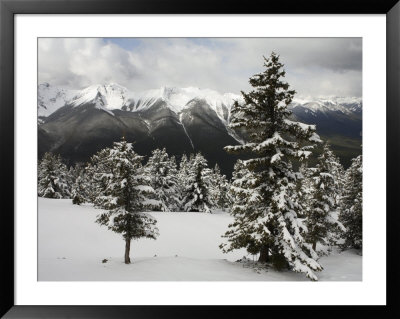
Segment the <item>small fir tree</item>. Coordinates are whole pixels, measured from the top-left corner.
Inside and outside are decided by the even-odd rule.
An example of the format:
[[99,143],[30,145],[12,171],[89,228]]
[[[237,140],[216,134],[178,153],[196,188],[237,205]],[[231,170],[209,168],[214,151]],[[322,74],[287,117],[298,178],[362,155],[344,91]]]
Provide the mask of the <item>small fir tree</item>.
[[343,233],[344,242],[342,245],[342,249],[349,248],[362,249],[362,155],[360,155],[352,160],[352,165],[346,170],[343,195],[342,200],[342,211],[340,216],[340,220],[346,229]]
[[68,173],[69,181],[68,181],[71,188],[71,190],[77,179],[80,175],[82,178],[82,174],[84,174],[85,168],[84,164],[80,163],[76,163],[75,165],[71,166],[70,167]]
[[63,163],[60,155],[55,155],[47,151],[44,155],[38,166],[38,196],[42,197],[51,198],[70,198],[70,189],[68,171],[66,165]]
[[165,148],[163,150],[157,149],[152,152],[152,156],[150,157],[146,166],[146,169],[151,181],[151,185],[155,191],[155,197],[161,204],[153,208],[154,210],[169,211],[178,209],[179,197],[177,190],[178,180],[175,158],[169,158]]
[[326,159],[327,167],[329,171],[333,177],[334,181],[335,195],[335,199],[338,204],[340,204],[341,199],[343,192],[345,176],[345,171],[337,156],[334,154],[329,145],[329,143],[326,143],[326,148],[324,151],[326,155]]
[[75,183],[73,185],[71,195],[72,200],[73,204],[79,205],[85,202],[86,200],[85,195],[86,191],[84,183],[84,181],[81,176],[78,176],[76,179]]
[[307,210],[306,225],[308,230],[307,237],[308,242],[312,243],[312,248],[315,252],[317,243],[328,247],[333,245],[339,231],[344,229],[343,225],[338,221],[339,205],[337,195],[337,186],[335,178],[336,170],[338,166],[332,152],[329,148],[328,144],[325,144],[322,153],[318,158],[318,162],[315,168],[310,168],[308,177],[310,185],[310,193],[307,202],[308,209]]
[[[114,232],[122,234],[125,241],[125,254],[124,259],[126,264],[130,264],[130,247],[132,239],[147,238],[155,239],[158,235],[158,230],[155,226],[157,221],[148,214],[144,212],[149,206],[160,204],[156,201],[149,198],[155,193],[141,163],[142,157],[137,154],[133,151],[132,144],[124,141],[114,143],[114,148],[101,151],[94,159],[94,165],[97,169],[94,174],[99,184],[96,190],[95,206],[107,210],[107,212],[100,214],[97,218],[96,222],[107,227]],[[99,158],[103,159],[101,164],[96,161]]]
[[256,230],[253,228],[247,228],[242,225],[251,225],[250,221],[247,219],[252,217],[251,215],[243,213],[243,207],[250,211],[253,210],[255,211],[259,209],[261,198],[261,196],[258,192],[258,190],[253,188],[254,183],[256,183],[256,179],[251,171],[246,166],[242,160],[238,160],[234,166],[231,185],[229,190],[229,194],[231,202],[230,213],[234,218],[234,222],[229,225],[229,229],[223,237],[228,238],[229,242],[229,246],[225,244],[221,244],[220,247],[225,252],[227,252],[245,247],[250,254],[254,255],[260,253],[259,245],[256,238],[252,235]]
[[218,164],[215,164],[212,175],[212,179],[210,181],[210,188],[212,191],[212,199],[215,204],[215,207],[223,210],[227,207],[229,206],[229,196],[228,192],[229,188],[229,183],[225,175],[222,175],[219,168]]
[[189,172],[189,163],[186,154],[183,154],[179,165],[179,169],[177,174],[178,184],[178,188],[179,204],[178,202],[180,210],[184,210],[185,191],[188,186],[187,184]]
[[108,180],[107,175],[103,174],[105,172],[112,172],[113,166],[108,159],[110,156],[111,148],[104,148],[96,153],[91,157],[90,161],[85,168],[85,178],[84,183],[86,188],[87,196],[88,201],[94,204],[98,197],[102,196],[106,189],[108,184]]
[[187,179],[186,183],[182,202],[183,204],[184,211],[202,212],[206,212],[210,213],[211,209],[214,205],[211,197],[209,185],[212,171],[208,168],[207,164],[207,160],[198,152],[188,163],[187,174]]
[[179,177],[179,173],[177,164],[175,156],[171,156],[169,159],[169,170],[168,168],[171,187],[169,193],[168,206],[170,211],[177,211],[180,209],[181,201],[180,192]]

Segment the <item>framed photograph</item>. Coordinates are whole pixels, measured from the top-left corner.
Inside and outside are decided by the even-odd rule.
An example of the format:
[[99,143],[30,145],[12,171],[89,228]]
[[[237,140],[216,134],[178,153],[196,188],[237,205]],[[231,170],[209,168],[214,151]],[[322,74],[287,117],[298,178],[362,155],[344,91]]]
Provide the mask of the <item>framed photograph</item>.
[[1,174],[4,187],[2,194],[2,303],[1,314],[6,318],[35,317],[203,317],[211,311],[221,317],[254,312],[306,316],[312,306],[323,313],[327,306],[340,316],[370,311],[387,318],[398,313],[393,292],[398,281],[394,271],[396,182],[398,178],[399,90],[400,5],[395,1],[351,1],[344,6],[332,1],[316,4],[310,1],[284,3],[248,3],[245,8],[233,5],[228,8],[218,3],[190,4],[179,1],[24,1],[1,1]]

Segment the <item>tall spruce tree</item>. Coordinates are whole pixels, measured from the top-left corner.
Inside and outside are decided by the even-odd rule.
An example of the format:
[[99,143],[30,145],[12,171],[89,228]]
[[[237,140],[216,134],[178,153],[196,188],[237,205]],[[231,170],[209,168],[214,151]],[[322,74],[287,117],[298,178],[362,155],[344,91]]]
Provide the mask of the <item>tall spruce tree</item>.
[[362,249],[362,171],[362,155],[360,155],[352,160],[352,164],[347,170],[345,176],[344,188],[342,200],[342,211],[340,215],[340,220],[346,229],[346,230],[343,234],[344,242],[341,248],[351,248]]
[[60,155],[56,155],[49,152],[44,154],[44,155],[38,166],[38,196],[42,197],[51,198],[70,198],[70,190],[68,170],[65,164],[63,163]]
[[154,193],[154,189],[150,186],[150,182],[141,163],[142,157],[133,151],[132,144],[124,141],[114,143],[113,148],[101,151],[99,154],[102,160],[101,165],[94,163],[97,168],[95,172],[96,180],[102,182],[97,189],[94,202],[96,207],[107,210],[107,212],[100,214],[97,218],[96,222],[107,227],[114,232],[122,234],[125,241],[125,252],[124,259],[126,264],[130,264],[130,247],[132,239],[147,238],[155,239],[158,235],[158,230],[155,226],[157,221],[144,211],[150,206],[158,205],[158,202],[150,198]]
[[307,125],[289,119],[291,112],[287,109],[293,98],[295,91],[289,89],[289,84],[281,79],[286,75],[278,56],[273,52],[269,58],[264,58],[264,71],[251,77],[249,81],[254,89],[248,93],[241,92],[245,103],[234,102],[231,112],[231,128],[245,130],[247,137],[243,145],[229,146],[225,148],[229,153],[247,153],[251,158],[242,162],[244,166],[249,172],[250,176],[236,191],[243,193],[242,197],[247,196],[245,206],[236,206],[234,215],[235,219],[224,236],[229,241],[221,246],[225,252],[244,246],[249,251],[260,253],[259,262],[266,262],[271,261],[276,268],[288,267],[294,271],[304,273],[313,280],[318,280],[314,272],[322,269],[321,265],[316,261],[316,254],[305,240],[306,227],[298,217],[298,212],[303,209],[295,195],[297,175],[293,171],[290,160],[294,159],[301,160],[308,157],[316,142],[320,142],[319,136],[315,132],[315,126]]

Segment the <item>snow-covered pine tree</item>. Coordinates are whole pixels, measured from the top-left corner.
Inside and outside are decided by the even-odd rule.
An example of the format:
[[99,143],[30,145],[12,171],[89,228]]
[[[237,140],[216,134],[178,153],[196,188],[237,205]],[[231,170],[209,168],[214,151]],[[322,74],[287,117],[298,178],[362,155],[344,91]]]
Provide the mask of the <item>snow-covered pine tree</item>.
[[72,189],[72,186],[75,182],[79,175],[80,177],[84,171],[85,168],[83,164],[81,163],[76,163],[75,165],[71,165],[68,171],[69,183],[71,186]]
[[308,167],[308,165],[307,160],[306,162],[302,162],[299,168],[299,173],[297,181],[297,190],[298,194],[301,199],[303,207],[303,211],[301,213],[302,217],[306,217],[309,211],[310,203],[312,195],[312,190],[311,171]]
[[182,202],[184,211],[202,212],[206,212],[210,213],[211,209],[214,205],[211,196],[209,187],[212,174],[211,175],[212,171],[208,168],[207,161],[201,154],[202,153],[198,153],[189,160],[187,170],[187,178]]
[[75,181],[75,182],[72,187],[71,196],[73,204],[79,205],[85,202],[86,201],[86,197],[85,196],[86,190],[84,182],[84,179],[80,176],[78,176]]
[[318,162],[315,168],[310,168],[308,177],[309,181],[304,184],[310,183],[310,192],[306,199],[307,210],[306,221],[306,225],[308,230],[307,237],[307,241],[312,243],[312,248],[315,252],[317,243],[328,248],[334,244],[338,233],[345,228],[338,220],[339,210],[339,206],[337,194],[337,185],[335,180],[335,176],[338,166],[335,157],[330,149],[328,144],[325,144],[322,153],[318,158]]
[[150,206],[158,205],[157,201],[148,198],[154,193],[154,189],[150,186],[150,182],[141,163],[142,157],[133,151],[132,145],[124,140],[120,142],[115,142],[112,148],[100,154],[103,162],[99,167],[95,174],[97,180],[103,183],[97,190],[97,196],[94,201],[96,207],[107,210],[107,212],[98,215],[96,222],[117,233],[121,233],[125,241],[125,254],[124,259],[126,264],[130,264],[130,245],[132,239],[138,239],[143,237],[154,239],[158,236],[158,230],[155,226],[157,221],[144,211]]
[[69,185],[71,185],[71,198],[74,204],[79,205],[87,201],[88,193],[87,183],[85,173],[86,172],[85,167],[82,163],[76,163],[75,165],[70,167],[68,175],[69,179]]
[[225,175],[222,175],[219,167],[217,163],[216,163],[212,173],[212,177],[210,181],[210,188],[212,192],[211,196],[214,203],[215,203],[215,207],[223,210],[229,206],[229,196],[228,192],[229,188],[229,183]]
[[346,170],[343,195],[342,200],[342,211],[340,215],[340,220],[346,229],[346,232],[343,233],[344,242],[341,248],[351,248],[362,249],[362,171],[362,155],[360,155],[352,160],[352,165]]
[[178,184],[179,204],[179,210],[184,210],[184,200],[186,196],[185,195],[185,191],[187,187],[187,178],[189,174],[189,162],[187,157],[186,154],[183,154],[179,165],[178,175]]
[[100,196],[105,190],[107,186],[108,181],[107,176],[102,173],[112,171],[112,164],[107,160],[110,155],[111,148],[104,148],[99,151],[91,157],[90,161],[85,168],[85,175],[84,183],[86,190],[88,202],[95,203],[96,198]]
[[169,158],[170,162],[169,167],[169,172],[170,178],[172,182],[170,183],[174,186],[169,190],[171,190],[168,205],[170,211],[179,211],[181,203],[179,179],[179,172],[176,159],[174,155]]
[[296,188],[297,175],[293,171],[290,160],[295,159],[301,160],[308,157],[316,142],[320,142],[319,136],[315,132],[315,126],[305,124],[289,120],[290,112],[288,108],[296,91],[289,90],[289,84],[281,80],[286,75],[278,56],[273,52],[269,58],[264,58],[264,71],[251,77],[249,82],[254,89],[248,93],[241,92],[245,103],[234,102],[231,112],[231,128],[236,129],[240,128],[245,130],[247,135],[246,141],[243,145],[229,146],[225,148],[229,153],[247,153],[251,159],[242,162],[251,174],[248,180],[237,191],[250,198],[245,205],[236,209],[234,222],[224,237],[229,241],[223,246],[224,252],[241,247],[260,252],[259,262],[271,262],[278,268],[286,266],[295,271],[304,273],[313,280],[318,280],[314,272],[322,269],[321,265],[316,261],[317,255],[305,241],[304,236],[306,228],[298,217],[298,211],[302,209],[297,197],[292,198]]
[[159,149],[153,150],[152,155],[149,159],[146,165],[146,170],[149,175],[151,181],[151,185],[155,191],[155,197],[160,203],[159,205],[153,208],[154,210],[171,211],[178,209],[179,205],[179,197],[177,189],[178,185],[178,179],[175,158],[169,158],[165,148],[161,150]]
[[329,145],[328,143],[326,151],[325,149],[327,164],[327,166],[329,170],[334,178],[335,188],[335,199],[339,207],[338,213],[340,214],[340,204],[344,187],[345,171],[337,156],[334,154]]
[[70,188],[69,183],[68,170],[65,164],[63,163],[60,155],[56,155],[49,152],[44,154],[44,155],[38,166],[38,196],[42,197],[51,198],[70,198]]
[[252,235],[256,230],[253,228],[247,228],[242,226],[247,225],[252,226],[250,221],[247,219],[253,217],[249,214],[246,214],[244,210],[250,211],[253,210],[255,211],[259,209],[261,197],[258,193],[258,189],[253,189],[252,185],[257,181],[253,174],[245,165],[242,160],[237,160],[234,166],[234,170],[232,174],[232,180],[229,190],[229,194],[231,202],[230,213],[234,218],[234,222],[229,225],[229,229],[223,236],[229,239],[229,245],[221,244],[220,247],[224,252],[228,252],[234,249],[239,249],[245,247],[249,253],[254,255],[258,253],[260,250],[257,238]]

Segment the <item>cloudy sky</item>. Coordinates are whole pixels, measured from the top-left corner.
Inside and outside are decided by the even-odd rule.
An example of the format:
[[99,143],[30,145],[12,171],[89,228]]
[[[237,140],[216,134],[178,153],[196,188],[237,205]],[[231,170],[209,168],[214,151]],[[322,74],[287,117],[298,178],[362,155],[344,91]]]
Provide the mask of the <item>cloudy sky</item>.
[[236,93],[249,90],[248,78],[254,74],[262,71],[263,55],[267,56],[273,51],[279,54],[287,72],[286,79],[299,95],[307,96],[362,96],[362,38],[103,38],[40,38],[38,52],[39,62],[39,83],[45,82],[69,88],[80,89],[93,84],[117,83],[137,92],[163,86],[171,86],[184,87],[191,86],[214,89],[222,93],[229,92]]

